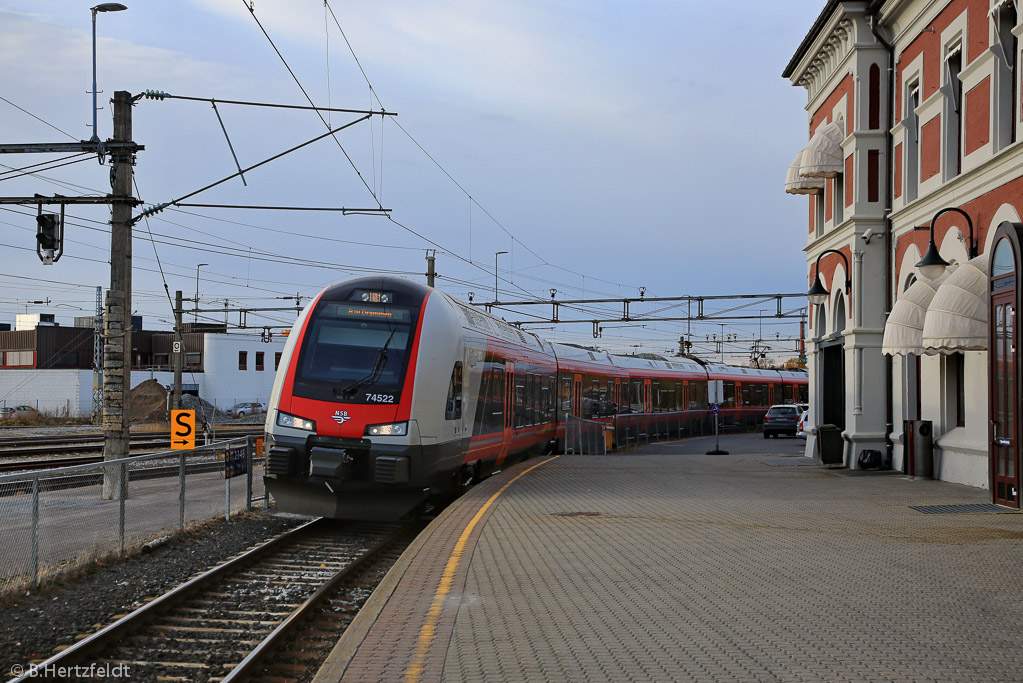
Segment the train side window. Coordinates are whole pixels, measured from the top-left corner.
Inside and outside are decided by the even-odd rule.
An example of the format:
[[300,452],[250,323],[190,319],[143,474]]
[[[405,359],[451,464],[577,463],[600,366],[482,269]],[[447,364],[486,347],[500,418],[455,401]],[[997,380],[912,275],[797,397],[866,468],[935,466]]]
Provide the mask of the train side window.
[[644,405],[642,393],[643,384],[641,380],[632,380],[630,383],[630,411],[633,413],[644,413]]
[[462,414],[462,361],[456,361],[452,372],[446,404],[445,415],[445,419],[449,420],[460,419]]
[[540,417],[540,423],[545,424],[549,422],[550,388],[549,376],[540,376],[540,401],[539,405]]
[[549,386],[550,388],[547,407],[548,415],[548,422],[552,423],[556,422],[556,396],[558,384],[556,376],[553,375],[549,377]]
[[[489,363],[484,363],[483,368],[479,373],[480,378],[476,404],[476,412],[473,421],[473,426],[474,434],[480,434],[489,432],[489,426],[492,407],[490,400],[490,395],[492,390],[490,385],[491,379],[491,372]],[[474,373],[476,368],[470,368],[470,378]],[[467,385],[471,388],[473,382],[470,380]]]
[[559,396],[560,402],[560,411],[566,415],[570,413],[571,405],[571,391],[572,379],[569,377],[562,377]]
[[537,400],[536,402],[537,390],[537,378],[535,374],[529,373],[527,383],[527,407],[525,417],[526,425],[533,425],[537,423],[536,416]]
[[513,399],[514,401],[514,410],[513,414],[514,420],[513,427],[520,428],[524,426],[525,398],[525,378],[519,374],[515,375]]
[[723,389],[724,399],[721,405],[723,407],[732,408],[736,406],[736,382],[724,381],[723,384]]
[[708,408],[708,392],[707,381],[695,381],[688,384],[689,393],[689,408],[695,410],[700,410]]

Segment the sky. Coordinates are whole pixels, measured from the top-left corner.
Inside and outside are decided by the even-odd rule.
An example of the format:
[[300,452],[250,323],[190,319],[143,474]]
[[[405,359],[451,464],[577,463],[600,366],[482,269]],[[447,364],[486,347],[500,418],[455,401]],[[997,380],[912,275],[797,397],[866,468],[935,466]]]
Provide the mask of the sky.
[[[823,6],[823,0],[756,2],[521,0],[347,3],[336,0],[255,0],[253,12],[243,0],[124,0],[129,10],[97,16],[98,136],[111,137],[112,92],[156,90],[206,101],[141,99],[132,109],[133,139],[143,146],[135,168],[136,195],[148,206],[178,199],[238,171],[219,119],[243,168],[254,165],[363,115],[231,105],[226,100],[381,111],[369,119],[246,173],[184,201],[210,204],[387,209],[386,216],[174,206],[134,225],[133,309],[148,329],[171,329],[173,316],[167,290],[194,300],[198,281],[200,308],[230,308],[229,322],[241,320],[235,309],[290,306],[349,276],[388,271],[425,281],[426,249],[436,249],[437,286],[459,300],[493,301],[497,255],[498,300],[574,299],[675,296],[794,293],[805,291],[806,198],[783,193],[785,170],[807,139],[806,92],[779,76]],[[90,138],[91,132],[91,5],[58,0],[0,1],[0,143],[65,142]],[[0,322],[13,322],[16,313],[54,313],[61,325],[94,312],[96,286],[109,287],[109,209],[105,206],[68,207],[63,258],[47,267],[35,256],[35,206],[0,206]],[[591,326],[531,325],[543,337],[625,353],[674,351],[682,334],[691,337],[700,356],[721,357],[708,335],[735,335],[720,351],[738,363],[760,335],[778,361],[795,355],[795,343],[774,340],[798,334],[798,325],[769,318],[741,323],[608,323],[594,340]],[[0,196],[99,195],[109,193],[109,169],[92,156],[66,159],[75,163],[27,174],[20,169],[68,155],[0,155]],[[279,312],[247,316],[249,325],[287,326],[295,316]],[[550,315],[547,306],[497,312],[510,321]],[[684,315],[685,309],[636,304],[632,314]],[[773,313],[771,302],[750,304],[743,314]],[[784,311],[804,307],[806,299],[784,299]]]

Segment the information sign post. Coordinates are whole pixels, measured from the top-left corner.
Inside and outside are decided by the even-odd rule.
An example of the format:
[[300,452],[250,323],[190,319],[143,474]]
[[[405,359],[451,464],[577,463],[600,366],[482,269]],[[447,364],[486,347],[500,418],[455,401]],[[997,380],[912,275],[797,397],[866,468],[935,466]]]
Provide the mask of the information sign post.
[[715,448],[707,452],[708,455],[727,455],[729,453],[720,449],[719,438],[719,421],[720,405],[717,403],[712,403],[710,408],[711,412],[714,416],[715,436]]

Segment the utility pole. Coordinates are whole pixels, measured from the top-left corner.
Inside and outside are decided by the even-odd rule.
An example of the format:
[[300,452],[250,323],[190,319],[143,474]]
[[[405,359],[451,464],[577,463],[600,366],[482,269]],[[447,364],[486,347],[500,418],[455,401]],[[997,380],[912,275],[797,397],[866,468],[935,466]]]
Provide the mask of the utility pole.
[[[133,198],[132,185],[134,153],[123,147],[117,147],[110,152],[112,202],[111,211],[111,280],[107,295],[104,319],[105,332],[104,367],[104,460],[115,460],[129,455],[130,374],[132,359],[131,331],[132,291],[132,202],[123,198]],[[132,141],[131,96],[127,91],[116,91],[113,100],[113,141],[126,143]],[[119,498],[124,490],[119,471],[108,468],[104,475],[103,497],[108,499]]]
[[428,286],[433,287],[435,286],[435,258],[436,250],[426,250],[427,270],[427,282]]
[[181,389],[184,354],[183,343],[182,305],[183,301],[181,290],[177,290],[175,296],[175,306],[174,310],[175,322],[175,337],[172,350],[173,354],[174,381],[171,407],[174,411],[181,408]]
[[96,286],[96,304],[93,324],[94,334],[93,381],[91,422],[98,425],[102,423],[103,407],[103,310],[102,287]]

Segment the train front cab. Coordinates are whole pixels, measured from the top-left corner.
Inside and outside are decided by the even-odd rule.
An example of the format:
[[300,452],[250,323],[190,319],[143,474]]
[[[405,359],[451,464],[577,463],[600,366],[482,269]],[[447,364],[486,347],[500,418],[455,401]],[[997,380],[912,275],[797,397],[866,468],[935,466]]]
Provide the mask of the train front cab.
[[362,278],[337,284],[323,292],[289,338],[275,383],[267,425],[265,483],[282,510],[335,518],[384,520],[399,518],[431,496],[438,458],[425,458],[420,426],[411,414],[415,379],[421,351],[423,312],[429,304],[430,289],[413,281],[396,278]]

